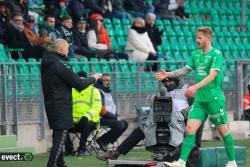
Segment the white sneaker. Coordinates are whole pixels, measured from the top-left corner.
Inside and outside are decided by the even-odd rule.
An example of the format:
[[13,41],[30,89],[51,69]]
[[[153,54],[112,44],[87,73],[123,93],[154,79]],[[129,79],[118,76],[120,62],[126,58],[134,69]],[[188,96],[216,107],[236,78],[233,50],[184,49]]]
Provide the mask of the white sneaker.
[[228,161],[228,162],[225,167],[238,167],[235,161]]
[[182,160],[177,160],[179,161],[169,162],[164,162],[164,163],[166,167],[186,167],[186,162]]

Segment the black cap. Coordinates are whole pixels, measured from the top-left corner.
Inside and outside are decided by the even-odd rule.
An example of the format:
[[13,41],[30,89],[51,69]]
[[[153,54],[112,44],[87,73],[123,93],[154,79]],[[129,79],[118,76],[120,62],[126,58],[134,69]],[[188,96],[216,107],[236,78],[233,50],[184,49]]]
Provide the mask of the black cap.
[[87,24],[87,22],[85,18],[81,17],[77,22],[77,24],[78,24],[82,23]]
[[35,20],[34,16],[29,15],[25,15],[27,16],[24,16],[24,20],[27,22],[31,23],[35,22]]
[[76,74],[80,77],[87,78],[87,73],[85,71],[81,71]]

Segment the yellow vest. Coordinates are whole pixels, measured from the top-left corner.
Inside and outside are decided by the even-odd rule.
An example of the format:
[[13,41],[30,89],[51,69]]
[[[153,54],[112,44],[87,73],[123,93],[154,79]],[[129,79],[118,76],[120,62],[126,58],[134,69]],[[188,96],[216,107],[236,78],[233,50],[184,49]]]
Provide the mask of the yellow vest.
[[87,121],[98,122],[100,119],[100,114],[102,106],[101,97],[99,90],[92,85],[90,85],[90,86],[80,92],[80,93],[75,89],[73,87],[72,92],[73,110],[73,119],[74,123],[78,123],[83,116],[87,118],[89,120]]

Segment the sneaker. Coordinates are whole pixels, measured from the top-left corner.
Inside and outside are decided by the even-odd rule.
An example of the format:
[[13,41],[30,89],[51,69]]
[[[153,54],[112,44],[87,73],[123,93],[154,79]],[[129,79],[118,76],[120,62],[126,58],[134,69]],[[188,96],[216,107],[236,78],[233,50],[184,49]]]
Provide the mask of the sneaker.
[[179,161],[170,162],[166,162],[164,163],[166,167],[186,167],[186,162],[182,160],[177,160]]
[[101,150],[105,152],[109,151],[108,150],[108,144],[105,144],[104,141],[103,143],[99,137],[96,141],[96,142]]
[[230,161],[224,166],[227,167],[238,167],[235,161]]
[[112,160],[116,160],[119,156],[120,154],[116,151],[110,151],[102,155],[101,154],[97,154],[96,158],[100,160],[105,161],[109,159]]
[[84,156],[89,155],[89,154],[86,149],[78,148],[74,155],[77,156]]

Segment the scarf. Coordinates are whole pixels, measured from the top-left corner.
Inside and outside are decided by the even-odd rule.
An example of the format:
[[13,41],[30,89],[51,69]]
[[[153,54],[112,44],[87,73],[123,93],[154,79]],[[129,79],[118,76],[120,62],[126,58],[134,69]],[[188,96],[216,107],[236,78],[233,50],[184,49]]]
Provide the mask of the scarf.
[[134,24],[133,26],[132,24],[131,29],[134,29],[137,33],[142,34],[146,32],[146,28],[144,27],[136,27]]

